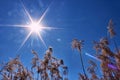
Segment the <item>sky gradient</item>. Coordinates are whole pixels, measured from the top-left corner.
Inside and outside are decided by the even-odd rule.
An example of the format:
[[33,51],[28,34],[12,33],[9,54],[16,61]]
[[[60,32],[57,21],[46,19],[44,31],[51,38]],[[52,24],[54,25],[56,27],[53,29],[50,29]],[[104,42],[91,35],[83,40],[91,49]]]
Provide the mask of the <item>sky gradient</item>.
[[[54,51],[53,55],[64,60],[65,64],[68,66],[69,72],[69,80],[77,80],[78,78],[78,74],[79,72],[83,73],[80,61],[80,59],[78,51],[72,49],[71,47],[71,43],[74,38],[76,38],[80,40],[85,40],[84,46],[82,52],[83,57],[86,68],[89,64],[88,65],[88,60],[90,59],[95,60],[85,54],[86,52],[92,55],[96,54],[95,53],[92,42],[94,40],[100,41],[98,40],[102,37],[107,36],[107,28],[106,28],[110,19],[112,18],[115,26],[115,30],[117,34],[116,38],[117,40],[117,44],[120,45],[120,33],[119,35],[120,29],[120,1],[118,0],[22,0],[27,10],[30,14],[34,20],[38,20],[40,18],[47,8],[49,6],[49,9],[47,13],[44,17],[41,23],[45,26],[57,28],[62,28],[64,29],[47,30],[41,31],[41,35],[46,44],[47,48],[45,47],[35,34],[32,34],[23,46],[19,49],[20,46],[29,32],[29,30],[25,28],[22,28],[14,26],[9,26],[7,27],[3,25],[27,24],[30,22],[28,17],[25,12],[21,3],[20,0],[1,0],[0,3],[0,62],[4,61],[5,62],[14,57],[18,54],[20,53],[22,55],[21,58],[22,62],[27,66],[30,65],[30,61],[33,55],[31,53],[31,49],[32,49],[36,50],[39,54],[40,58],[42,58],[42,57],[49,46],[52,46]],[[114,46],[110,40],[112,50],[115,51]],[[99,61],[95,61],[98,65],[99,68]],[[100,77],[101,73],[100,74],[98,70],[97,73]]]

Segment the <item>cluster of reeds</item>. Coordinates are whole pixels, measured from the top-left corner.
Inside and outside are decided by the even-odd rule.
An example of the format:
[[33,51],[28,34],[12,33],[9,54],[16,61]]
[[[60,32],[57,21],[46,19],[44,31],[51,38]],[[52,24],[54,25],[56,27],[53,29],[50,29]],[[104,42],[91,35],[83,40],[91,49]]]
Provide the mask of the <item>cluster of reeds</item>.
[[26,68],[22,63],[20,60],[19,56],[18,56],[15,58],[6,63],[4,63],[1,65],[1,69],[0,73],[2,78],[0,79],[3,80],[61,80],[65,79],[63,80],[68,80],[67,76],[68,72],[68,70],[67,66],[64,65],[64,61],[62,59],[58,59],[52,56],[53,49],[50,47],[46,52],[43,59],[40,59],[38,55],[38,53],[33,50],[32,49],[32,53],[34,56],[32,59],[32,66],[30,67],[31,69]]
[[[90,78],[86,75],[85,68],[83,63],[84,59],[83,61],[81,51],[82,47],[82,43],[83,41],[75,39],[72,42],[72,46],[73,48],[77,48],[80,53],[81,64],[83,69],[84,74],[79,73],[79,80],[120,80],[120,52],[119,48],[118,48],[115,40],[114,37],[116,34],[114,30],[114,25],[112,19],[111,19],[108,24],[108,27],[107,27],[110,38],[108,36],[104,38],[101,38],[100,41],[97,42],[97,41],[92,42],[94,43],[94,49],[95,49],[97,54],[96,54],[95,58],[99,60],[101,62],[100,66],[103,74],[102,77],[98,77],[98,74],[97,76],[95,69],[96,71],[97,66],[96,63],[90,60],[89,63],[91,66],[88,67],[87,70],[91,75],[91,78]],[[115,46],[116,51],[113,52],[112,50],[114,49],[110,49],[109,39],[112,40]]]

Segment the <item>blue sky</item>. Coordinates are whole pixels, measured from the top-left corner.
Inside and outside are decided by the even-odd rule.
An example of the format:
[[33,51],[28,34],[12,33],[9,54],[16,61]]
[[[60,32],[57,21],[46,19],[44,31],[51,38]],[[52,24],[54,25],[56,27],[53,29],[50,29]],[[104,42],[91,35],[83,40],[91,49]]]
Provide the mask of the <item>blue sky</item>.
[[[93,58],[89,58],[91,57],[85,55],[86,52],[92,54],[90,55],[94,55],[95,51],[93,50],[93,46],[92,41],[95,40],[100,40],[98,39],[107,35],[107,29],[106,29],[109,19],[113,19],[115,26],[115,30],[117,34],[117,37],[115,37],[117,40],[117,44],[120,45],[119,40],[120,42],[120,33],[119,35],[120,29],[120,1],[118,0],[52,0],[22,0],[26,8],[34,20],[38,20],[47,8],[51,2],[51,7],[50,5],[49,10],[41,22],[46,26],[58,28],[64,28],[62,29],[50,30],[46,30],[42,32],[41,33],[42,36],[47,46],[47,47],[52,46],[54,50],[54,51],[53,55],[64,60],[69,69],[69,79],[72,80],[77,80],[78,78],[78,73],[81,72],[82,74],[82,70],[80,61],[79,54],[76,50],[72,50],[71,45],[71,41],[75,38],[85,40],[84,46],[82,52],[83,50],[83,57],[85,66],[87,67],[88,65],[87,61]],[[20,50],[18,50],[21,44],[22,43],[29,32],[29,30],[25,28],[21,28],[10,26],[8,27],[4,26],[0,26],[0,62],[4,61],[6,62],[10,58],[15,57],[18,53],[22,54],[21,58],[23,62],[26,66],[30,65],[30,61],[32,57],[31,50],[32,49],[36,50],[41,58],[44,54],[46,49],[45,47],[40,40],[38,40],[36,35],[32,34]],[[0,25],[4,25],[11,24],[11,25],[18,24],[27,24],[29,23],[29,19],[27,15],[26,15],[20,2],[20,0],[1,0],[0,3]],[[111,41],[111,47],[114,52],[114,46]],[[96,64],[97,62],[99,67],[99,61],[96,61]],[[98,70],[98,75],[101,75]]]

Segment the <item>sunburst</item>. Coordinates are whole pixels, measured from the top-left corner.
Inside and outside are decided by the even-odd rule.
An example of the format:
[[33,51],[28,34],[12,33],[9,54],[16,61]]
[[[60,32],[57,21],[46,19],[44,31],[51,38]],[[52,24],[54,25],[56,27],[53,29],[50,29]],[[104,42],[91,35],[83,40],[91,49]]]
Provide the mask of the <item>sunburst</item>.
[[22,1],[21,1],[23,8],[30,21],[30,24],[28,24],[20,25],[22,24],[18,25],[19,24],[15,25],[0,25],[1,26],[7,26],[20,27],[28,28],[30,32],[28,34],[25,38],[21,45],[20,46],[18,50],[19,51],[23,46],[29,38],[31,35],[32,34],[34,33],[37,34],[37,35],[42,43],[43,43],[43,44],[46,48],[46,45],[41,35],[41,31],[48,29],[49,30],[53,29],[57,29],[59,28],[48,27],[44,27],[41,23],[41,22],[45,16],[48,11],[49,8],[51,4],[50,4],[43,14],[40,18],[40,19],[37,20],[39,21],[34,21],[30,14],[25,7]]

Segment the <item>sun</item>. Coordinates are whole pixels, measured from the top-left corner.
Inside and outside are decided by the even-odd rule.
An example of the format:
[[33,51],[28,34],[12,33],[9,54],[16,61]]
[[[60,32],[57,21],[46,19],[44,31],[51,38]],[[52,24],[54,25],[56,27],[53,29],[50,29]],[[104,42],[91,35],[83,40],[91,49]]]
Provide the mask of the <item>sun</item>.
[[35,33],[36,33],[39,40],[40,38],[40,40],[46,48],[46,44],[43,39],[41,34],[43,30],[44,33],[44,30],[59,29],[60,28],[48,27],[45,26],[41,24],[43,23],[41,23],[43,19],[47,13],[49,9],[49,8],[51,5],[50,3],[48,6],[41,16],[37,21],[34,21],[30,14],[24,5],[22,1],[21,2],[22,6],[24,11],[25,11],[25,13],[27,16],[30,22],[28,23],[30,24],[19,24],[11,25],[5,24],[7,25],[1,25],[0,23],[0,26],[6,26],[19,27],[25,28],[29,29],[29,33],[28,34],[23,41],[20,46],[18,50],[17,51],[17,52],[23,47],[26,42],[34,32]]
[[37,23],[38,22],[33,22],[28,26],[32,32],[33,33],[37,33],[37,34],[43,30],[42,28],[43,26],[42,25]]

